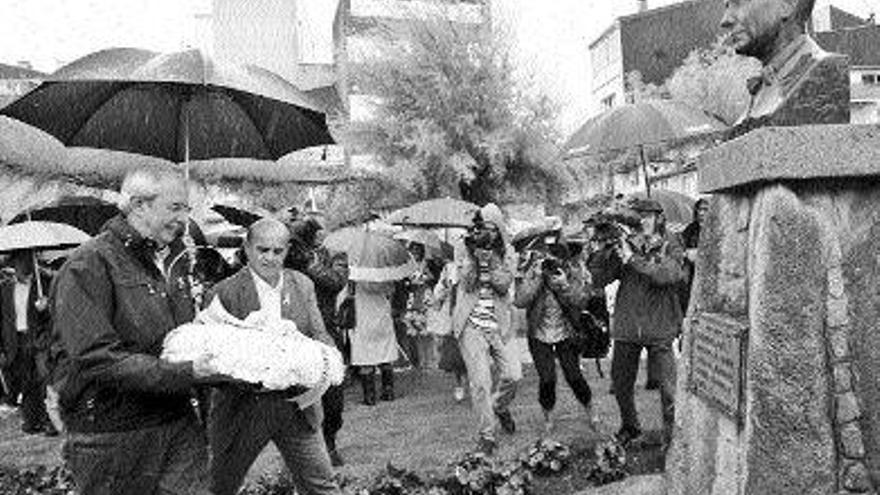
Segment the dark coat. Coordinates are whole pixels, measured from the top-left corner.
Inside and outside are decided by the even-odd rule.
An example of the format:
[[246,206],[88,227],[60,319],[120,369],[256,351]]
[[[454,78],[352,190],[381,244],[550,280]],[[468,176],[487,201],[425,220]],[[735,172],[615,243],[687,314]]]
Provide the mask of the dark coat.
[[[282,297],[282,318],[293,321],[300,332],[309,337],[334,347],[334,341],[326,331],[318,307],[313,283],[302,273],[291,270],[285,270]],[[243,320],[252,312],[260,309],[260,302],[251,270],[246,267],[237,273],[216,285],[205,300],[205,304],[209,304],[218,296],[224,308],[235,317]],[[259,414],[259,402],[252,389],[231,385],[218,387],[214,398],[211,415],[214,424],[227,425],[233,429],[238,422],[234,419],[243,414]],[[295,404],[290,403],[291,409],[301,423],[312,429],[319,429],[322,419],[322,411],[319,403],[300,411]],[[278,393],[276,399],[280,401],[286,400],[285,395]]]
[[649,344],[670,342],[680,333],[683,314],[679,298],[679,286],[685,279],[683,250],[678,236],[666,234],[659,245],[644,249],[636,248],[636,252],[627,264],[623,264],[615,251],[609,247],[596,253],[588,262],[594,284],[603,287],[616,280],[620,281],[616,296],[610,335],[613,339],[632,343]]
[[155,244],[139,235],[122,216],[108,222],[104,232],[75,250],[59,271],[52,290],[53,348],[60,355],[55,377],[63,419],[71,431],[127,431],[165,424],[193,413],[188,397],[195,380],[190,363],[169,363],[159,359],[165,335],[179,325],[192,321],[194,310],[186,278],[181,271],[166,278],[154,264]]
[[[0,282],[0,350],[5,356],[7,363],[13,362],[18,352],[19,343],[16,326],[16,316],[14,297],[15,277]],[[36,281],[32,280],[27,301],[27,322],[28,330],[26,334],[26,343],[32,346],[38,352],[44,352],[48,350],[50,339],[51,324],[48,310],[38,311],[35,306],[38,295]],[[48,293],[51,283],[51,277],[41,272],[41,279],[43,290]]]

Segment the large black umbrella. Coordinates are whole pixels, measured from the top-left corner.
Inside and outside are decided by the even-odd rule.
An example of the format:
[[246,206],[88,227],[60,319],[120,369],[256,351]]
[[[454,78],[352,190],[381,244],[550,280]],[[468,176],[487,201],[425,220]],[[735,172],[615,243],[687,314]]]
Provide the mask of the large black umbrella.
[[0,111],[0,115],[6,115],[36,127],[54,136],[67,146],[110,149],[158,157],[175,162],[238,157],[274,160],[299,149],[333,143],[320,104],[277,74],[255,66],[241,66],[219,63],[194,50],[164,54],[133,48],[114,48],[93,53],[62,67],[36,88]]
[[[570,137],[564,148],[568,156],[573,156],[617,150],[624,150],[638,147],[647,182],[646,159],[644,155],[644,146],[666,142],[719,131],[725,128],[723,123],[701,110],[679,101],[671,100],[645,100],[641,102],[614,107],[589,120]],[[645,192],[650,196],[650,186]]]
[[10,220],[8,224],[15,224],[31,220],[48,221],[61,223],[73,226],[92,236],[97,235],[105,223],[120,212],[119,208],[114,204],[92,196],[63,196],[47,204],[34,207],[19,213]]

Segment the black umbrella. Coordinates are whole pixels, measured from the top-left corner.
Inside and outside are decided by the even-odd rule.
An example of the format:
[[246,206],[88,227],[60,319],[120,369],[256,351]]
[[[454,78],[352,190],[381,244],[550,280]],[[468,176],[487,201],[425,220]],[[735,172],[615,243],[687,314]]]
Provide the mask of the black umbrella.
[[219,214],[227,221],[232,224],[244,227],[248,227],[255,222],[264,217],[260,214],[229,205],[216,204],[211,207],[211,209]]
[[49,221],[71,225],[93,236],[97,235],[108,220],[119,213],[119,208],[114,204],[92,196],[64,196],[44,205],[31,208],[18,214],[10,220],[8,224],[14,224],[32,220]]
[[163,158],[175,162],[239,157],[273,160],[303,148],[334,143],[319,103],[276,74],[255,66],[240,66],[215,62],[197,50],[160,54],[142,49],[114,48],[93,53],[62,67],[36,88],[0,111],[0,115],[6,115],[36,127],[54,136],[67,146],[118,150]]

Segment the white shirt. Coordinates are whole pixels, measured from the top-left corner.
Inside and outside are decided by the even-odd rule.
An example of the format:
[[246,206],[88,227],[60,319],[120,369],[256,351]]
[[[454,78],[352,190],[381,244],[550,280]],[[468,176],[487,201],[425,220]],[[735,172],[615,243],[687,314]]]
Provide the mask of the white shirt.
[[284,284],[284,278],[283,271],[277,284],[274,288],[254,271],[250,270],[253,277],[260,304],[260,311],[266,315],[269,319],[276,320],[281,320],[282,296],[282,291]]
[[16,330],[22,333],[26,332],[28,328],[27,316],[28,310],[27,306],[30,292],[32,278],[30,276],[26,281],[22,282],[17,279],[14,286],[14,297],[16,321]]

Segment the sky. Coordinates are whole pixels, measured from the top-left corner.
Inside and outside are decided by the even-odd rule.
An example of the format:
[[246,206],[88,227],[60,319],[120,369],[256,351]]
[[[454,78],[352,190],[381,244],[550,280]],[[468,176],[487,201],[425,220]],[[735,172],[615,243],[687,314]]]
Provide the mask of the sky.
[[[0,17],[4,25],[0,33],[0,63],[16,64],[20,61],[29,61],[35,69],[50,72],[67,62],[98,49],[114,46],[128,46],[163,51],[172,51],[199,45],[201,38],[196,14],[210,10],[211,0],[0,0]],[[637,11],[637,0],[494,0],[499,11],[498,16],[514,34],[516,59],[520,62],[521,71],[535,81],[535,88],[554,97],[562,107],[561,131],[570,133],[594,111],[590,106],[590,87],[588,45],[619,16]],[[872,10],[880,14],[880,0],[817,0],[817,9],[830,3],[863,17]],[[678,0],[648,0],[650,8],[674,3]]]

